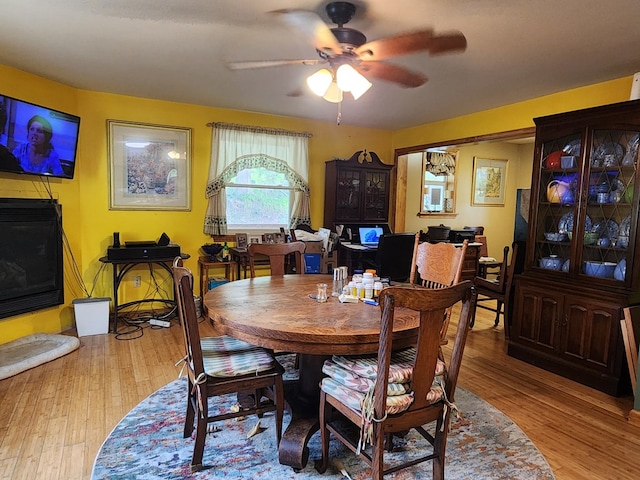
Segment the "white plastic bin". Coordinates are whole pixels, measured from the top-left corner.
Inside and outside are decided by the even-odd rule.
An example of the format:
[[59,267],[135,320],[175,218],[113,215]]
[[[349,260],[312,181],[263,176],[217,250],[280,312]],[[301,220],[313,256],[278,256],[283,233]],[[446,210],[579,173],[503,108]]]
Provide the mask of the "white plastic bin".
[[110,298],[83,298],[73,300],[77,332],[79,337],[100,334],[104,334],[108,333],[109,319],[109,306]]

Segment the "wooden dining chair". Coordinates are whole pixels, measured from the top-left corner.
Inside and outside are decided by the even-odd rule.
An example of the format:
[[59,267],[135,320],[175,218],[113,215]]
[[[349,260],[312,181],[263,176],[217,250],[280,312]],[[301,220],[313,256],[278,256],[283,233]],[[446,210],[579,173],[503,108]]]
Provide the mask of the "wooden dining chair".
[[[188,439],[196,429],[194,449],[190,467],[192,473],[201,470],[208,423],[254,414],[261,416],[267,412],[275,411],[276,438],[279,445],[281,437],[284,406],[283,367],[278,363],[270,351],[226,335],[215,337],[200,338],[193,293],[193,276],[190,270],[183,266],[181,257],[174,259],[172,270],[176,293],[177,310],[182,327],[185,347],[184,365],[188,377],[186,415],[183,436]],[[243,399],[239,412],[225,411],[216,415],[209,415],[209,398],[236,393]],[[263,402],[263,396],[269,400]]]
[[[512,295],[512,287],[517,263],[518,251],[518,244],[513,242],[511,252],[511,262],[508,264],[509,246],[504,246],[502,266],[496,279],[488,279],[477,275],[474,280],[478,295],[478,300],[475,308],[481,308],[495,312],[494,326],[498,326],[501,313],[504,320],[504,325],[505,337],[509,339],[510,314]],[[475,310],[474,312],[471,327],[475,325]],[[495,307],[486,303],[496,301]]]
[[[455,392],[476,295],[471,281],[466,281],[456,285],[441,289],[417,289],[409,287],[390,287],[383,290],[379,299],[382,309],[378,356],[334,356],[324,364],[323,371],[327,376],[322,380],[319,412],[322,450],[322,458],[315,466],[323,474],[329,464],[329,442],[331,433],[372,468],[371,479],[382,480],[383,475],[433,459],[433,479],[444,479],[446,446],[451,414],[455,408]],[[422,456],[403,464],[394,464],[384,469],[384,449],[392,450],[393,434],[403,435],[413,428],[431,445]],[[393,350],[392,335],[396,308],[410,309],[419,312],[420,323],[416,346],[399,351]],[[445,363],[439,357],[440,334],[445,311],[458,302],[462,302],[452,353]],[[344,428],[345,420],[352,424],[348,430]]]
[[256,275],[255,270],[255,259],[256,255],[266,255],[269,259],[271,276],[283,276],[286,272],[286,258],[290,255],[294,255],[296,269],[296,273],[303,274],[305,270],[303,259],[303,254],[305,250],[305,243],[301,241],[278,244],[248,244],[247,251],[249,258],[250,274],[253,279]]
[[[444,288],[459,283],[463,267],[469,240],[464,241],[461,247],[457,247],[450,243],[442,242],[438,243],[422,242],[420,238],[420,231],[415,236],[409,283],[432,289]],[[447,344],[447,333],[451,309],[446,312],[446,316],[441,335],[442,344]]]
[[637,387],[638,358],[638,354],[640,342],[640,305],[625,307],[623,310],[623,317],[621,321],[621,327],[630,377],[633,393],[635,396]]

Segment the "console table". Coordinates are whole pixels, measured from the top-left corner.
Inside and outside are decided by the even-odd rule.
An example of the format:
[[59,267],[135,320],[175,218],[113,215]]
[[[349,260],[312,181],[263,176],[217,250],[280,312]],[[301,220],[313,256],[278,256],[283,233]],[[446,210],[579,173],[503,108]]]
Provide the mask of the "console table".
[[[173,286],[173,277],[171,265],[175,257],[153,259],[145,258],[137,259],[115,260],[110,259],[106,256],[99,258],[100,263],[111,264],[113,268],[113,309],[112,326],[109,333],[117,333],[118,312],[124,305],[119,305],[118,291],[121,283],[124,277],[130,270],[139,265],[144,264],[148,264],[151,269],[154,265],[158,265],[169,273]],[[169,299],[142,299],[130,303],[159,302],[164,302],[171,305],[175,305],[175,292],[172,287],[173,298]],[[190,255],[181,253],[181,258],[186,259],[190,258]]]
[[204,299],[204,295],[209,290],[208,286],[209,272],[210,267],[211,268],[225,267],[225,278],[232,282],[235,278],[236,268],[236,263],[234,260],[226,261],[217,261],[211,260],[211,257],[207,255],[198,257],[198,262],[200,282],[200,297]]

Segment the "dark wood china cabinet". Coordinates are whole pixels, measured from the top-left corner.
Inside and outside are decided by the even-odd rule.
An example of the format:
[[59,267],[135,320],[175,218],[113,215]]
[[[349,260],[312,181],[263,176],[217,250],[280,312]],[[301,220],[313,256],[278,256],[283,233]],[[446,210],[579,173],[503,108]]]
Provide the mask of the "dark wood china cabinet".
[[517,277],[514,310],[508,350],[510,355],[612,395],[619,395],[628,391],[628,378],[619,324],[624,306],[639,303],[640,245],[638,241],[638,219],[640,196],[640,180],[638,170],[638,147],[640,136],[640,100],[636,100],[549,116],[535,119],[536,129],[528,239],[524,272]]
[[325,194],[324,227],[334,230],[336,225],[354,226],[361,225],[385,225],[388,231],[390,192],[390,172],[393,166],[383,163],[375,152],[357,151],[348,159],[334,159],[326,162],[325,173]]

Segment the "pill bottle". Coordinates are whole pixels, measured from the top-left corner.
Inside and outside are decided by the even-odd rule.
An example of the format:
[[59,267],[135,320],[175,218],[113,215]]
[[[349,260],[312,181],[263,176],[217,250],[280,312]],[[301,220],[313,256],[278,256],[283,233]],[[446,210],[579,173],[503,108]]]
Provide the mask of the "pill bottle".
[[370,284],[368,283],[364,285],[364,292],[365,290],[364,298],[368,299],[372,299],[373,297],[373,284]]

